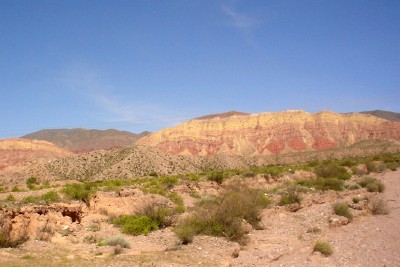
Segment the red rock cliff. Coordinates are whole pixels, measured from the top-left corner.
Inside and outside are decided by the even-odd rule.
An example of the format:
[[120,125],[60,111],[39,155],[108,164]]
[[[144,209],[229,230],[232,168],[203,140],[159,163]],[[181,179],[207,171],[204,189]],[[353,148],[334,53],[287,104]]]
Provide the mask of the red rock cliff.
[[273,113],[245,114],[227,116],[214,116],[209,119],[195,119],[182,124],[176,127],[161,130],[139,140],[139,144],[154,146],[173,154],[211,155],[218,154],[245,155],[243,156],[277,154],[310,150],[317,150],[326,149],[353,144],[360,141],[370,139],[389,139],[400,140],[400,123],[388,121],[374,116],[357,113],[349,114],[338,114],[333,112],[325,111],[313,114],[302,111],[286,111]]

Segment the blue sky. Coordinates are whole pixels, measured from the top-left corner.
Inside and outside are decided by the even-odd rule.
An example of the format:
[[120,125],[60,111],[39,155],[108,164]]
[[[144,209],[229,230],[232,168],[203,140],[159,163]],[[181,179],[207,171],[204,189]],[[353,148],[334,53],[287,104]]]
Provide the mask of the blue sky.
[[14,137],[45,128],[67,128],[78,127],[103,129],[114,128],[138,132],[172,126],[197,116],[233,110],[253,113],[297,109],[313,112],[324,110],[344,112],[381,109],[400,112],[400,1],[310,1],[285,0],[277,1],[205,1],[201,0],[135,1],[72,1],[50,1],[0,0],[0,138]]

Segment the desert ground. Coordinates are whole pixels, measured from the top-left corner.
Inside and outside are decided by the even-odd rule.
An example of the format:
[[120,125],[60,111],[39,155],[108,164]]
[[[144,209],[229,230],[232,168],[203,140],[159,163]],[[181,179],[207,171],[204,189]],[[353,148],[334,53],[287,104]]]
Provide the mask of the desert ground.
[[[192,242],[185,245],[177,237],[170,226],[144,235],[133,236],[121,233],[119,228],[109,222],[110,216],[132,212],[146,203],[153,201],[168,203],[168,199],[158,195],[146,194],[134,188],[125,188],[117,195],[113,192],[99,192],[91,201],[89,207],[80,202],[68,202],[69,211],[76,209],[81,211],[80,221],[73,222],[72,216],[50,217],[50,211],[46,214],[33,213],[34,205],[29,205],[13,218],[15,224],[26,231],[36,231],[37,238],[29,240],[14,248],[0,248],[0,266],[7,266],[400,266],[400,260],[400,175],[400,171],[387,171],[372,175],[384,183],[386,188],[383,193],[369,192],[364,188],[355,190],[314,192],[303,193],[301,206],[281,206],[272,204],[262,210],[259,230],[248,227],[248,243],[240,245],[221,237],[199,235],[194,237]],[[337,201],[347,201],[354,216],[352,220],[334,214],[332,207]],[[109,237],[121,237],[130,244],[130,248],[122,248],[116,253],[116,247],[99,245],[99,241]],[[369,207],[374,199],[383,199],[388,206],[388,214],[380,215],[372,215]],[[204,182],[196,185],[202,189],[202,194],[217,194],[224,188],[212,182]],[[172,189],[181,194],[186,207],[190,208],[197,200],[189,195],[185,189],[185,185],[179,185]],[[328,242],[334,251],[329,257],[314,251],[314,244],[318,241]],[[255,187],[260,186],[275,187],[282,183],[266,184],[265,179],[256,176],[245,180],[247,184]],[[50,225],[38,235],[38,225],[44,221]],[[29,192],[14,192],[16,201],[26,196]],[[50,189],[44,189],[33,192],[39,196]],[[0,199],[6,198],[9,193],[1,193]],[[235,178],[231,178],[223,183],[234,182]],[[352,203],[354,198],[358,198],[360,202]],[[53,208],[58,207],[63,204],[52,204]]]

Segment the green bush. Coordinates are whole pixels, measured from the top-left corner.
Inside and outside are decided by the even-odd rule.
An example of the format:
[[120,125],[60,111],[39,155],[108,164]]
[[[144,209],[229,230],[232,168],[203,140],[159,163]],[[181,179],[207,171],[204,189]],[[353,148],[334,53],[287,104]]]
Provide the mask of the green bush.
[[368,173],[375,172],[375,173],[379,173],[383,172],[386,168],[385,164],[382,163],[377,161],[370,161],[366,163],[366,166]]
[[196,206],[192,215],[179,222],[174,229],[177,236],[181,239],[182,243],[190,243],[194,236],[200,234],[225,237],[229,240],[244,243],[246,242],[245,232],[243,228],[242,221],[246,221],[256,228],[260,219],[259,215],[262,208],[266,207],[270,202],[262,190],[246,188],[241,188],[234,191],[230,191],[216,198],[202,201]]
[[324,191],[331,190],[338,191],[342,191],[344,186],[344,181],[340,179],[334,178],[316,178],[318,179],[302,180],[298,180],[297,183],[303,186],[310,188],[314,188],[318,190]]
[[15,195],[9,194],[5,200],[9,202],[14,202],[16,200],[14,196]]
[[118,245],[122,247],[123,248],[131,248],[131,247],[128,241],[121,237],[114,237],[102,241],[97,245],[102,246],[118,246]]
[[89,202],[90,198],[96,191],[92,185],[90,184],[69,184],[65,185],[62,192],[71,199],[78,200],[85,202],[87,205]]
[[344,180],[350,179],[352,177],[351,176],[344,167],[340,166],[332,165],[323,165],[315,168],[315,173],[318,177],[325,178],[338,178]]
[[368,176],[366,176],[359,180],[358,183],[361,187],[366,188],[370,192],[383,192],[385,188],[384,184],[376,179],[376,178]]
[[333,208],[336,215],[343,216],[351,220],[353,219],[353,215],[349,209],[349,207],[347,203],[343,202],[339,202],[335,204],[334,204]]
[[396,171],[399,166],[399,163],[395,162],[386,162],[385,164],[387,169],[390,169],[392,171]]
[[222,183],[224,179],[224,175],[223,172],[211,172],[207,177],[208,180],[216,182],[219,184],[223,184]]
[[114,224],[121,226],[121,231],[124,233],[132,235],[138,235],[145,234],[145,235],[154,230],[158,230],[159,228],[157,222],[145,215],[131,216],[133,215],[122,215],[122,216],[115,218],[113,221]]
[[40,199],[43,201],[47,202],[48,203],[56,202],[60,200],[60,198],[57,192],[53,191],[50,191],[46,193],[42,195],[41,195]]
[[372,214],[375,215],[385,215],[389,213],[389,209],[387,203],[384,199],[376,197],[375,198],[369,199],[369,208]]
[[279,203],[279,205],[286,205],[294,203],[301,203],[301,199],[300,194],[297,189],[297,186],[288,186],[286,189],[286,190],[281,196]]
[[329,243],[320,241],[317,241],[315,245],[314,246],[314,250],[312,251],[317,251],[326,256],[328,256],[332,254],[333,252],[333,250]]
[[28,188],[30,189],[34,189],[35,186],[33,186],[37,183],[37,179],[35,177],[31,177],[27,179],[26,183]]

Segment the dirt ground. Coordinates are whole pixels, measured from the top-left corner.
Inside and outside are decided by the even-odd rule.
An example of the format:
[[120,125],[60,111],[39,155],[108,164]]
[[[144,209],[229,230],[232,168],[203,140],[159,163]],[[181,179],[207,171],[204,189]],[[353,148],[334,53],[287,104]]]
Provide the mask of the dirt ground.
[[[76,227],[76,232],[66,237],[57,234],[50,242],[46,241],[32,240],[25,243],[18,248],[0,248],[0,266],[389,266],[400,266],[400,170],[393,172],[386,172],[375,176],[384,182],[386,189],[383,194],[369,193],[362,189],[352,191],[317,193],[304,196],[302,208],[296,212],[289,212],[286,207],[276,207],[265,209],[262,214],[262,230],[252,230],[249,234],[249,243],[241,248],[237,243],[227,241],[222,238],[203,236],[196,237],[190,245],[181,245],[170,228],[153,232],[146,236],[130,236],[121,234],[118,229],[108,223],[105,215],[93,214],[84,218],[81,225]],[[348,224],[332,227],[329,222],[333,215],[332,204],[340,200],[345,200],[351,203],[354,196],[374,198],[378,195],[386,200],[389,206],[390,213],[386,215],[372,215],[364,210],[354,210],[354,220]],[[113,236],[123,236],[131,245],[131,249],[124,249],[120,255],[114,255],[112,247],[99,247],[94,243],[90,244],[82,241],[89,236],[102,237],[102,235]],[[329,242],[334,251],[328,258],[313,250],[314,243],[319,240]],[[87,229],[95,222],[101,225],[101,232],[92,232]]]

